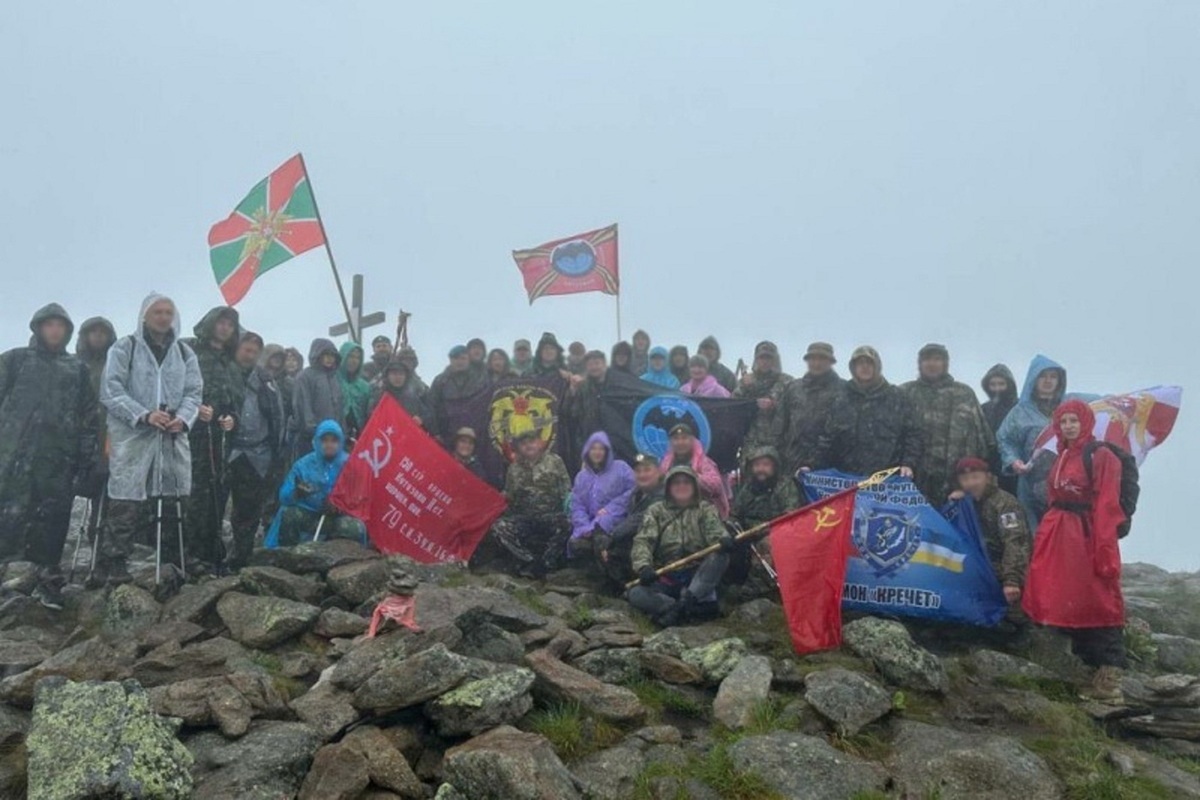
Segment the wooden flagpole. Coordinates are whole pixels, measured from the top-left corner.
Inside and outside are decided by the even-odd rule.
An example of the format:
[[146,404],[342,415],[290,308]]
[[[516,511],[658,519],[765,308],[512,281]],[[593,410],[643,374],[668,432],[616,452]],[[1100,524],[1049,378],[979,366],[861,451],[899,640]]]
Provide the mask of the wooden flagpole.
[[317,204],[315,191],[304,160],[303,153],[298,153],[312,199],[315,215],[322,233],[325,247],[336,286],[347,322],[348,327],[351,337],[357,344],[361,344],[361,331],[356,330],[355,324],[340,276],[325,227]]

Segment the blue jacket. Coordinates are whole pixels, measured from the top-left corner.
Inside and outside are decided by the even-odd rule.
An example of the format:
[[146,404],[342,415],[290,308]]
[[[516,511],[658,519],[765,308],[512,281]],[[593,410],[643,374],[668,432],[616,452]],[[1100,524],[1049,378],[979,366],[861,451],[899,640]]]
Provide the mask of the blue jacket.
[[1058,362],[1039,354],[1031,361],[1017,405],[1009,411],[997,432],[997,440],[1003,472],[1012,474],[1011,466],[1014,461],[1019,460],[1028,462],[1032,456],[1037,438],[1050,422],[1050,418],[1042,412],[1036,400],[1036,382],[1039,375],[1046,370],[1057,369],[1061,376],[1057,394],[1052,405],[1051,410],[1063,401],[1066,391],[1066,371]]
[[[680,386],[679,379],[670,371],[669,358],[661,370],[654,370],[648,366],[646,371],[640,376],[641,380],[658,385],[671,390],[678,390]],[[662,346],[651,348],[647,361],[649,365],[649,358],[661,355],[664,359],[668,358],[668,351]]]
[[[324,509],[326,501],[349,457],[344,448],[344,432],[335,420],[327,419],[318,424],[312,441],[313,451],[298,459],[291,467],[279,491],[280,508],[264,541],[264,546],[271,548],[277,547],[282,513],[285,508],[296,506],[318,514]],[[336,435],[339,443],[338,453],[331,459],[326,459],[321,452],[321,437],[330,434]],[[298,496],[296,491],[298,483],[305,483],[314,489],[307,496]]]

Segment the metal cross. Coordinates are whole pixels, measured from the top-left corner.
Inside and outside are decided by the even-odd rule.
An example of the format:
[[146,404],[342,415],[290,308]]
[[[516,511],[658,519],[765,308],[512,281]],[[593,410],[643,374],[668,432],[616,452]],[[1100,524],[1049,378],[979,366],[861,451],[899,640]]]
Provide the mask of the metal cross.
[[351,317],[353,328],[350,322],[342,323],[329,327],[330,336],[338,336],[349,335],[353,341],[361,344],[363,329],[382,324],[386,321],[386,312],[375,312],[367,315],[363,315],[363,277],[360,273],[352,277]]

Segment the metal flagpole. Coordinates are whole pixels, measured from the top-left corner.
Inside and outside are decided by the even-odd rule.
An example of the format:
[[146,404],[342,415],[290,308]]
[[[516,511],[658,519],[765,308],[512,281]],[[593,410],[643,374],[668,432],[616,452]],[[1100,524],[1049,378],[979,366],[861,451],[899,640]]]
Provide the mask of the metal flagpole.
[[619,289],[615,296],[616,300],[616,313],[617,341],[618,342],[622,341],[621,306],[620,308],[620,292]]
[[302,153],[298,154],[307,181],[312,199],[314,212],[321,230],[330,265],[346,318],[351,338],[357,343],[361,345],[361,332],[355,329],[355,323],[353,319],[336,263],[317,203],[316,196]]

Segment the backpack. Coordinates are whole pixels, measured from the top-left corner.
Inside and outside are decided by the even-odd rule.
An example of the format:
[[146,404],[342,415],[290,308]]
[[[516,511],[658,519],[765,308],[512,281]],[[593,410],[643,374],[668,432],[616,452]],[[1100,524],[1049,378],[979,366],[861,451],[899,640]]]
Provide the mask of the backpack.
[[1124,538],[1129,534],[1133,515],[1135,514],[1140,493],[1139,476],[1139,468],[1136,460],[1129,452],[1117,445],[1104,441],[1093,440],[1086,445],[1083,452],[1083,461],[1089,481],[1093,481],[1093,455],[1098,448],[1104,447],[1114,454],[1120,462],[1121,470],[1119,502],[1126,519],[1118,528],[1118,538]]
[[[126,367],[127,371],[132,371],[134,354],[136,347],[136,338],[132,333],[126,337],[129,340],[130,344]],[[188,352],[182,340],[177,338],[175,342],[182,360],[186,364],[188,360],[187,357]]]

